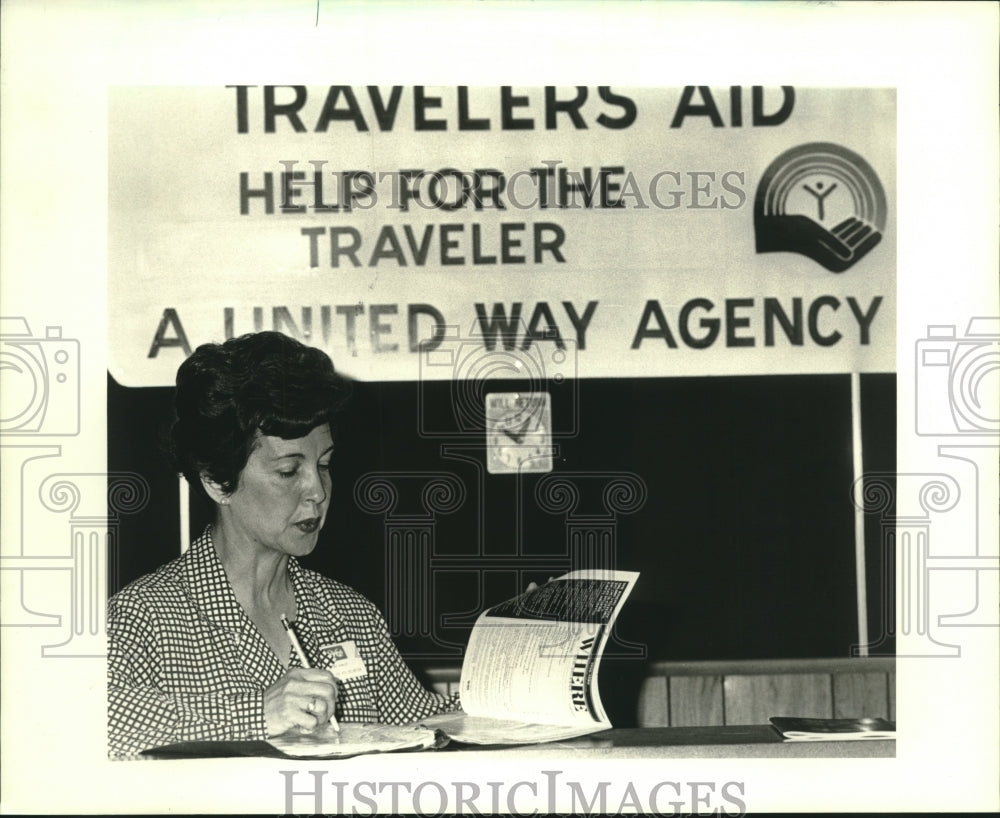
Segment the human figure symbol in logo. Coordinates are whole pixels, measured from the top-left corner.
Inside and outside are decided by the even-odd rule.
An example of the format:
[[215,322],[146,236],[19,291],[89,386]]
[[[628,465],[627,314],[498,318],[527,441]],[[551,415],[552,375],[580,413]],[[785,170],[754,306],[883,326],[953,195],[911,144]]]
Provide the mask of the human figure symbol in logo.
[[[841,273],[853,266],[881,241],[887,222],[887,204],[884,190],[878,177],[866,160],[854,152],[834,143],[809,143],[787,150],[773,161],[763,173],[754,200],[754,225],[757,253],[792,252],[808,256],[831,272]],[[808,199],[800,194],[803,189],[815,202],[817,216],[805,215],[813,212]],[[825,220],[829,214],[833,227],[826,227]]]
[[837,188],[837,184],[833,183],[824,193],[823,190],[824,185],[822,181],[816,181],[816,190],[814,190],[807,184],[803,184],[803,188],[817,199],[818,215],[818,220],[822,222],[825,214],[824,207],[825,199]]

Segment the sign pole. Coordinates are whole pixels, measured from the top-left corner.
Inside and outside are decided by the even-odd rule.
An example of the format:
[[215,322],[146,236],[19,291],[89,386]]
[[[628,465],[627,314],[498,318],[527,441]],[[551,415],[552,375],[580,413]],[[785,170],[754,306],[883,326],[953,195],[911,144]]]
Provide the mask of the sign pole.
[[[854,502],[856,590],[859,655],[868,656],[868,643],[865,543],[865,521],[863,506]],[[852,453],[853,457],[853,466],[852,485],[857,485],[863,474],[863,457],[860,382],[860,373],[854,370],[851,374]]]

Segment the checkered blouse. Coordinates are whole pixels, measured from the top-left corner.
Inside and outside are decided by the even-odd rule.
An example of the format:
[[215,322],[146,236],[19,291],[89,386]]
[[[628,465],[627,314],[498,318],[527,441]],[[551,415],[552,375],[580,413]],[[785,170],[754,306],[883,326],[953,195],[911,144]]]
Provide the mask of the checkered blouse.
[[[129,756],[154,746],[189,740],[259,740],[265,738],[263,695],[286,671],[236,599],[207,529],[185,554],[129,585],[110,600],[108,615],[109,653],[109,743],[111,756]],[[296,630],[307,657],[315,667],[328,667],[336,658],[328,646],[354,639],[368,675],[340,682],[335,713],[340,721],[405,723],[459,708],[458,698],[432,693],[421,686],[392,643],[383,617],[374,605],[357,591],[300,566],[294,557],[287,562],[297,604]],[[291,666],[301,665],[289,646]]]

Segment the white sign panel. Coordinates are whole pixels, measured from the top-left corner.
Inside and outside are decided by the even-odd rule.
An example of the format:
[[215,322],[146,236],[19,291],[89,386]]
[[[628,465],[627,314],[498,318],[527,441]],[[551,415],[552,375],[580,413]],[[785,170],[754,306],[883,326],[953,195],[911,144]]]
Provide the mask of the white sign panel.
[[599,377],[893,371],[895,367],[895,94],[893,90],[747,86],[662,88],[579,87],[239,86],[210,87],[116,87],[109,90],[110,372],[126,385],[170,384],[182,357],[200,343],[260,329],[278,329],[326,350],[344,373],[366,380],[466,378],[461,366],[440,366],[441,359],[457,361],[470,350],[527,360],[543,376],[556,351],[562,376]]

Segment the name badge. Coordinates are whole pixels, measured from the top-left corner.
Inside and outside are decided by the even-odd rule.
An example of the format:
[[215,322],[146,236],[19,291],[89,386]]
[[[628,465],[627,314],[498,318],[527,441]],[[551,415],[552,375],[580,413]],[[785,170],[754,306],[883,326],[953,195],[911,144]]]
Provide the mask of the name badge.
[[327,667],[338,680],[345,681],[360,678],[367,675],[367,669],[363,659],[359,655],[354,639],[343,642],[321,645],[320,648],[332,656],[333,662]]

